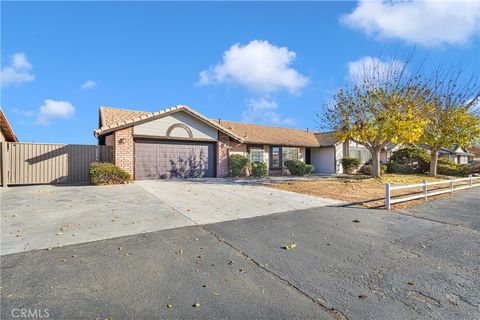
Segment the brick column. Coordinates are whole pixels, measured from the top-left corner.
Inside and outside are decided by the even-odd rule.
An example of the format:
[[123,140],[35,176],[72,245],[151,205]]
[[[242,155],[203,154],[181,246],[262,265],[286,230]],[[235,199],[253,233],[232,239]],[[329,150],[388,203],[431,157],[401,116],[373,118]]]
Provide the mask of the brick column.
[[134,172],[134,150],[133,131],[133,127],[131,127],[115,131],[114,138],[114,161],[115,165],[116,165],[129,173],[133,176]]
[[219,136],[217,144],[217,165],[216,176],[219,177],[227,177],[228,175],[228,161],[230,142],[230,137],[225,134],[221,132],[219,132]]

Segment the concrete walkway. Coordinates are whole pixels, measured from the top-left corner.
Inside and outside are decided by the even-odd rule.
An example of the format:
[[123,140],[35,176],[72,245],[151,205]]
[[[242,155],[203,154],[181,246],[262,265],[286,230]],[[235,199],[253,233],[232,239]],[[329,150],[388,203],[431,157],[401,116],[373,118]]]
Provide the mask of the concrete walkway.
[[253,217],[289,211],[340,204],[341,201],[316,197],[280,190],[274,189],[259,185],[235,182],[231,180],[214,179],[206,180],[152,180],[136,181],[135,184],[141,187],[146,191],[172,207],[176,211],[197,224],[205,224]]

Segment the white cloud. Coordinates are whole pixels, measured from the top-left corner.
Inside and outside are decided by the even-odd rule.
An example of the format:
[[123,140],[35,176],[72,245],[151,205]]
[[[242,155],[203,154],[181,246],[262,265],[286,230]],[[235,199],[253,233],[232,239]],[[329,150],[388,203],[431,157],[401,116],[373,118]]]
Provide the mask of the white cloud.
[[247,101],[247,108],[242,114],[242,121],[247,122],[259,122],[263,124],[290,125],[295,124],[295,120],[288,118],[282,118],[278,112],[275,111],[279,108],[278,107],[277,103],[273,100],[265,98],[253,99],[252,98]]
[[405,67],[405,63],[397,60],[389,60],[383,61],[375,57],[366,56],[362,57],[355,61],[348,62],[347,66],[348,70],[348,74],[347,78],[352,81],[358,83],[368,80],[370,83],[375,82],[383,82],[388,80],[388,78],[394,75],[398,75],[401,70]]
[[57,101],[48,99],[44,100],[44,104],[39,108],[39,115],[37,119],[37,124],[47,125],[54,119],[67,119],[72,118],[75,111],[75,107],[71,103],[67,101]]
[[459,44],[467,42],[470,38],[480,34],[480,1],[446,1],[430,0],[408,1],[375,1],[361,0],[351,14],[341,16],[341,21],[350,27],[362,30],[366,33],[381,38],[397,38],[407,42],[431,46],[442,44]]
[[35,112],[32,110],[23,110],[15,108],[14,108],[10,110],[12,111],[12,112],[23,116],[26,117],[31,117],[35,115]]
[[24,53],[16,53],[12,56],[10,65],[1,69],[0,73],[1,83],[2,86],[15,85],[20,85],[26,82],[34,81],[35,76],[29,72],[32,67]]
[[88,80],[84,82],[81,86],[82,89],[87,89],[92,88],[97,86],[97,83],[95,81],[91,80]]
[[254,40],[246,45],[242,45],[237,43],[224,52],[223,61],[210,69],[200,72],[198,85],[204,85],[216,83],[235,83],[244,86],[253,91],[263,93],[269,93],[277,91],[280,89],[285,89],[292,93],[296,93],[308,84],[309,79],[301,74],[291,66],[296,57],[296,53],[285,47],[278,47],[271,44],[267,41]]

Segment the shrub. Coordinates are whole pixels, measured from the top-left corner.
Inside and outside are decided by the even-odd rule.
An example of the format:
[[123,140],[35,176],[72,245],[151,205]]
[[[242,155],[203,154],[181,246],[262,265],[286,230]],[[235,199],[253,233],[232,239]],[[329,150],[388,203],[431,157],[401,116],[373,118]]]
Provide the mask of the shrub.
[[315,168],[313,165],[309,164],[305,165],[306,174],[310,174],[314,172]]
[[242,155],[236,154],[234,154],[229,157],[229,172],[230,176],[235,177],[246,176],[247,174],[248,168],[250,161],[248,158]]
[[381,164],[380,167],[381,175],[383,175],[387,172],[387,168],[388,169],[386,164]]
[[284,164],[288,169],[291,175],[297,176],[301,176],[305,175],[306,171],[306,167],[305,163],[299,160],[286,160]]
[[469,168],[469,173],[472,174],[476,174],[480,173],[480,161],[476,161],[472,163]]
[[91,185],[100,185],[119,184],[128,183],[131,179],[130,174],[122,169],[111,163],[106,163],[94,162],[90,164],[89,171],[89,177]]
[[430,161],[428,153],[423,149],[417,147],[411,146],[407,146],[393,152],[390,158],[389,163],[395,163],[389,166],[388,171],[394,173],[424,173],[429,170],[429,165]]
[[450,160],[448,164],[444,161],[441,162],[443,163],[438,163],[437,166],[437,173],[442,175],[455,176],[464,176],[469,174],[470,165],[466,164],[456,164]]
[[250,167],[251,175],[255,177],[261,177],[266,176],[268,172],[268,168],[266,163],[258,161],[255,161],[251,163]]
[[359,166],[360,164],[360,160],[355,158],[351,158],[345,157],[341,159],[341,161],[344,173],[348,174],[352,174]]

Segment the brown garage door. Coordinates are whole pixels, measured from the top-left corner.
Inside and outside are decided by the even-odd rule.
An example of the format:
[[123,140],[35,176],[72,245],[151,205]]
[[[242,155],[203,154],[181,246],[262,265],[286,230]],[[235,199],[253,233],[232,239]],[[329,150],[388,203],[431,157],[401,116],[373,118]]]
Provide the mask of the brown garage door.
[[135,179],[139,180],[146,179],[164,179],[187,178],[210,177],[214,177],[214,167],[215,159],[213,143],[193,142],[165,141],[142,141],[135,141]]

